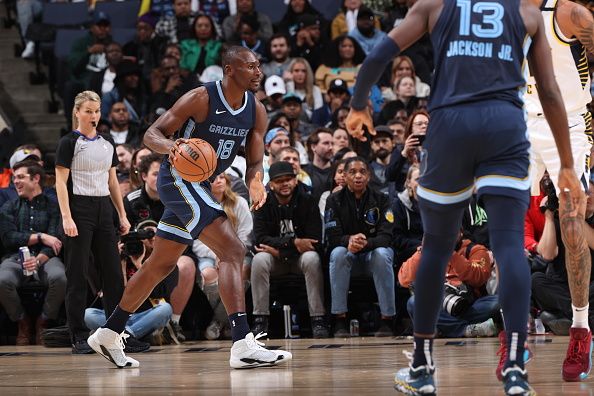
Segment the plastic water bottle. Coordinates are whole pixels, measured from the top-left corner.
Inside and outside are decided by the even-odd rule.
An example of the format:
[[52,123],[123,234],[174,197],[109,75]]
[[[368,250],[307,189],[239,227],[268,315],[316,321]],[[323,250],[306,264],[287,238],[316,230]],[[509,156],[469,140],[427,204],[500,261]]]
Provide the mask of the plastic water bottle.
[[540,335],[545,334],[545,328],[543,323],[541,319],[540,318],[536,318],[534,321],[535,333]]
[[292,326],[291,309],[290,305],[284,305],[283,308],[284,318],[285,338],[292,338]]

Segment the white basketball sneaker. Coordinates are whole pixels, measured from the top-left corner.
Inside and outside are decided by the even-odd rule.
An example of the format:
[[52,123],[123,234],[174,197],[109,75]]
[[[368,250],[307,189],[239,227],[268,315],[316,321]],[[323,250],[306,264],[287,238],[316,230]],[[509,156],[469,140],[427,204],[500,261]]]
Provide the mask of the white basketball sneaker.
[[124,340],[130,336],[123,332],[119,334],[107,328],[98,328],[87,340],[88,344],[93,350],[101,355],[114,364],[119,368],[123,368],[127,367],[131,368],[135,368],[139,367],[139,361],[125,355],[124,350]]
[[264,337],[267,333],[259,333],[256,337],[250,331],[244,339],[234,342],[231,349],[230,366],[235,369],[262,367],[271,366],[288,361],[292,359],[292,353],[281,350],[269,350],[263,347],[263,343],[258,341],[258,339]]

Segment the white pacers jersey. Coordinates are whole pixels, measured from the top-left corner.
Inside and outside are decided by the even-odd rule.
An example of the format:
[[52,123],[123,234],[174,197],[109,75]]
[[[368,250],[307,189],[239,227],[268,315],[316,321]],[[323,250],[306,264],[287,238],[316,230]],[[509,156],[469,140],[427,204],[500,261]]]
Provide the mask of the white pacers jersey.
[[[557,0],[544,0],[541,10],[543,16],[546,35],[552,52],[554,74],[562,95],[566,110],[569,115],[585,113],[587,104],[592,100],[590,92],[590,79],[586,49],[577,39],[566,38],[561,31],[554,18]],[[537,93],[537,88],[534,78],[531,74],[527,82],[527,91],[525,97],[525,105],[529,116],[543,116],[543,111]]]

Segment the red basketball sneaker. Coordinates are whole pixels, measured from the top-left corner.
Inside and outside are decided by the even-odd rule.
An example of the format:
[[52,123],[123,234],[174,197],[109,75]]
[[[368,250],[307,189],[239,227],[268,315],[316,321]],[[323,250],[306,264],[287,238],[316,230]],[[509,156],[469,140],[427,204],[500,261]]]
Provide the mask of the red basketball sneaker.
[[590,330],[583,328],[572,328],[570,330],[570,338],[568,347],[566,357],[563,363],[562,372],[563,380],[570,382],[585,380],[588,376],[592,366],[592,334]]
[[[503,376],[502,374],[503,368],[507,360],[508,356],[507,340],[505,331],[503,329],[499,334],[500,347],[497,353],[500,357],[498,365],[496,369],[496,376],[499,381],[503,381]],[[533,355],[527,344],[525,344],[524,357],[524,364],[528,363],[532,359]]]

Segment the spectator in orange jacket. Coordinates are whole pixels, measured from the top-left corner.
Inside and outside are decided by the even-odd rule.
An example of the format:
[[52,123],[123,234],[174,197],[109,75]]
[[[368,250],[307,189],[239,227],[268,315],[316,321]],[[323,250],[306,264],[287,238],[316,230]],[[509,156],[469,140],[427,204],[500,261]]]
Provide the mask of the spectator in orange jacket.
[[[446,273],[446,288],[444,300],[437,324],[437,329],[442,337],[484,337],[495,336],[498,332],[498,328],[493,319],[499,314],[499,304],[497,295],[487,295],[485,286],[490,277],[494,262],[492,254],[486,247],[473,243],[469,240],[463,239],[461,233],[459,241],[449,262]],[[402,266],[398,274],[398,279],[401,286],[413,289],[415,279],[422,253],[422,247],[419,247],[415,253]],[[412,318],[414,310],[414,294],[407,303],[408,311]]]

